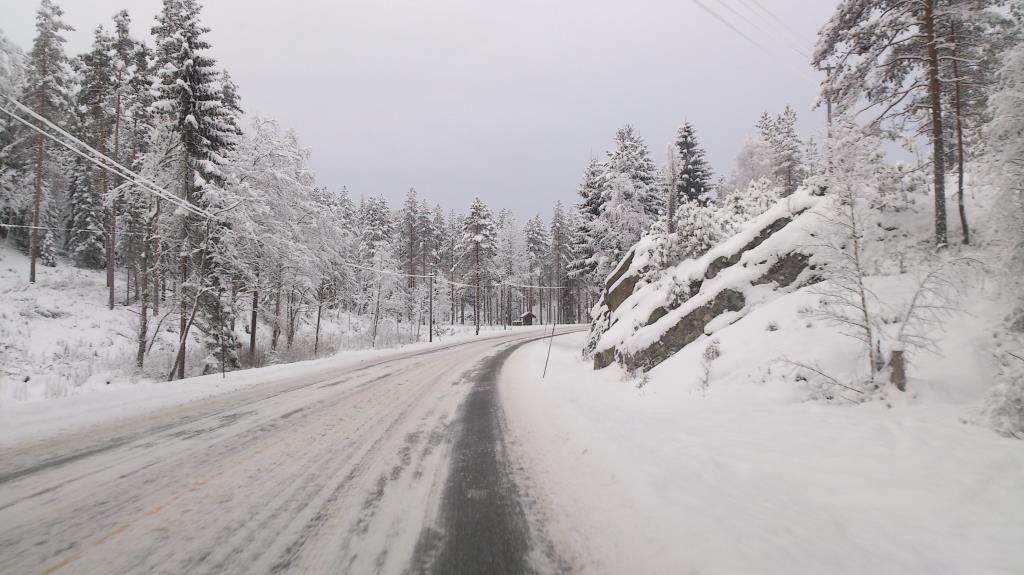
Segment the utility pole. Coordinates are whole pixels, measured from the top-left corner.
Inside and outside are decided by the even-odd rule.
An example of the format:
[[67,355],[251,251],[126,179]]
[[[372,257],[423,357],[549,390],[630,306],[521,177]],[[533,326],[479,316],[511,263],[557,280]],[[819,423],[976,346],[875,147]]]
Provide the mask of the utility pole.
[[429,312],[428,329],[428,341],[433,342],[433,298],[434,274],[432,270],[429,279],[429,303],[428,308]]

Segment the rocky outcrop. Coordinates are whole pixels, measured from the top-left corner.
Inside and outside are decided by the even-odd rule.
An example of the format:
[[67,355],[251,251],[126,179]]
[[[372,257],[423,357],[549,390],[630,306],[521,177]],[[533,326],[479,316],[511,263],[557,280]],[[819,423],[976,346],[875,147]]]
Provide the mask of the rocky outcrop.
[[[806,269],[816,269],[810,262],[811,256],[797,250],[786,254],[776,260],[764,275],[753,281],[751,285],[762,285],[773,283],[778,287],[788,287],[794,283]],[[816,276],[813,276],[803,283],[814,283],[818,281]]]
[[[714,330],[742,317],[752,308],[781,294],[818,281],[811,255],[799,247],[808,234],[802,230],[811,222],[804,215],[817,201],[806,193],[801,197],[785,200],[760,218],[752,222],[735,237],[717,246],[702,258],[680,262],[673,268],[652,273],[651,260],[643,243],[636,245],[608,279],[599,317],[603,318],[600,332],[593,331],[587,352],[593,352],[594,369],[603,369],[618,361],[631,370],[650,370],[705,334],[710,324],[725,314],[733,315],[717,322]],[[752,288],[771,285],[769,290]]]
[[610,311],[614,311],[620,307],[632,294],[636,286],[640,279],[640,275],[629,275],[621,280],[605,293],[605,303]]
[[723,313],[741,311],[746,304],[746,297],[740,292],[729,288],[719,293],[710,301],[686,314],[670,328],[653,344],[637,352],[622,357],[623,363],[628,370],[647,370],[661,363],[700,337],[709,323]]
[[594,353],[594,369],[597,370],[603,369],[612,365],[616,359],[616,352],[615,348],[611,348]]
[[770,237],[787,226],[793,219],[789,217],[783,217],[774,221],[769,225],[760,231],[758,235],[734,253],[727,256],[720,256],[710,263],[704,275],[704,280],[709,280],[715,278],[723,270],[734,265],[740,261],[742,255],[764,243]]

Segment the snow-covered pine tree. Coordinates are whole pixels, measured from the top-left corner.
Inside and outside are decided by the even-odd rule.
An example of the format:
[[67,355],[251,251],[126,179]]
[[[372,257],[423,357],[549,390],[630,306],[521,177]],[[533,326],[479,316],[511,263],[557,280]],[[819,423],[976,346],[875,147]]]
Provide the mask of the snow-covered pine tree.
[[[109,151],[111,156],[126,166],[134,166],[140,154],[146,152],[152,123],[148,108],[153,101],[149,92],[153,80],[149,71],[148,52],[143,43],[132,37],[130,32],[131,18],[125,9],[113,16],[114,29],[110,54],[112,72],[110,76],[110,91],[103,96],[108,100],[112,115]],[[126,283],[126,305],[130,297],[132,284],[132,272],[135,272],[134,285],[137,298],[141,295],[137,264],[146,234],[138,232],[144,229],[150,208],[153,204],[151,196],[140,190],[130,189],[112,199],[110,223],[116,244],[112,253],[122,252],[128,275]],[[114,186],[123,183],[119,177],[111,177]],[[126,230],[127,234],[116,234],[118,226]]]
[[650,155],[649,149],[643,139],[632,126],[628,124],[616,132],[614,140],[614,149],[608,152],[602,185],[606,202],[609,191],[606,186],[612,180],[618,179],[627,181],[649,222],[655,221],[664,210],[663,199],[654,187],[657,169]]
[[713,205],[703,204],[699,202],[685,202],[678,208],[676,233],[674,261],[696,258],[705,254],[713,247],[726,238],[731,230],[731,224],[719,210]]
[[719,189],[718,197],[721,199],[735,192],[745,190],[750,183],[764,178],[774,179],[773,155],[771,147],[759,130],[757,134],[749,135],[743,142],[737,155],[733,172]]
[[489,273],[494,255],[496,245],[495,230],[495,224],[491,210],[478,197],[475,198],[463,223],[462,246],[462,259],[467,262],[469,273],[467,281],[475,288],[474,313],[476,336],[480,331],[482,308],[481,289],[484,283],[491,279]]
[[675,178],[677,207],[686,202],[697,202],[706,203],[713,187],[712,180],[712,170],[705,157],[706,153],[699,143],[694,127],[687,121],[678,129],[674,147],[675,155],[674,161],[676,173]]
[[744,190],[738,190],[723,200],[721,208],[724,217],[730,221],[730,227],[735,228],[766,212],[771,207],[776,204],[782,195],[782,190],[777,184],[767,177],[763,177],[758,180],[750,182]]
[[241,119],[244,113],[241,107],[241,97],[239,93],[238,87],[231,77],[228,71],[224,70],[221,74],[221,98],[224,108],[228,111],[227,122],[232,126],[233,130],[237,136],[241,136],[243,132],[241,126]]
[[979,130],[989,120],[987,99],[994,86],[1001,53],[1009,47],[1015,34],[1013,21],[996,8],[1006,5],[1004,0],[962,0],[957,2],[940,2],[937,11],[939,44],[940,78],[944,95],[944,104],[949,121],[945,122],[947,146],[947,166],[954,166],[957,174],[957,207],[963,244],[970,244],[970,228],[968,223],[965,196],[965,166],[971,150],[979,146]]
[[[418,213],[417,229],[420,239],[418,268],[419,275],[429,275],[436,264],[437,255],[439,251],[438,241],[439,237],[438,231],[435,227],[435,213],[425,199],[420,202]],[[442,220],[443,226],[443,212],[441,212]]]
[[[63,10],[50,0],[42,0],[36,15],[36,36],[29,54],[27,79],[21,101],[34,108],[35,112],[59,125],[64,123],[69,113],[71,80],[68,59],[64,50],[65,39],[61,33],[74,29],[62,21]],[[47,186],[46,179],[52,146],[40,133],[33,136],[34,169],[33,196],[31,203],[30,217],[22,219],[30,221],[29,244],[30,266],[29,281],[34,283],[36,279],[36,263],[44,237],[41,229],[43,225],[43,209]]]
[[[549,261],[547,256],[550,252],[550,241],[546,224],[540,215],[537,214],[527,222],[524,228],[524,233],[527,257],[527,270],[530,286],[542,284]],[[533,312],[536,308],[537,312],[542,312],[543,306],[537,307],[539,294],[532,287],[527,289],[527,300],[526,307],[528,311]]]
[[[0,114],[0,220],[7,222],[14,222],[18,220],[23,200],[18,183],[25,177],[26,158],[19,152],[17,143],[25,136],[15,121],[11,119],[5,114]],[[0,93],[15,95],[22,93],[26,74],[26,57],[22,50],[5,36],[0,29]],[[6,239],[8,235],[8,228],[0,226],[0,239]]]
[[360,221],[361,235],[361,249],[367,262],[373,258],[374,249],[382,242],[391,241],[395,233],[395,225],[386,199],[381,195],[362,199],[358,216]]
[[821,150],[816,140],[812,136],[805,141],[803,151],[803,155],[805,170],[805,176],[808,178],[819,175],[823,171]]
[[[585,230],[588,237],[582,242],[592,254],[587,260],[587,268],[591,269],[596,281],[601,282],[624,254],[650,227],[663,214],[665,207],[664,193],[659,193],[657,182],[657,172],[646,144],[631,126],[627,125],[616,133],[614,149],[608,153],[608,158],[601,166],[598,185],[591,188],[589,184],[591,173],[590,167],[584,181],[584,190],[596,189],[600,191],[600,200],[587,202]],[[590,215],[592,208],[597,210],[597,216]],[[574,268],[581,267],[578,261]]]
[[[231,113],[224,105],[220,81],[221,73],[208,53],[211,47],[205,36],[209,31],[199,20],[200,6],[196,0],[164,0],[162,10],[152,31],[156,41],[156,71],[154,111],[170,119],[180,139],[185,172],[181,184],[181,195],[186,201],[214,211],[223,207],[223,174],[221,170],[225,158],[236,142],[236,132],[231,123]],[[213,370],[223,366],[234,369],[238,366],[235,336],[228,328],[230,322],[220,295],[224,287],[221,251],[226,230],[220,224],[199,222],[193,214],[183,214],[182,219],[182,239],[190,249],[181,251],[182,286],[192,286],[193,296],[199,299],[203,313],[202,329],[209,354],[204,370]],[[188,304],[183,296],[181,300],[180,333],[188,334]],[[186,337],[181,338],[177,363],[177,377],[184,377],[184,344]]]
[[[511,210],[503,209],[499,214],[497,225],[496,267],[499,275],[504,280],[517,283],[521,283],[525,274],[527,265],[527,258],[525,248],[525,237],[521,232],[517,219]],[[501,313],[504,324],[512,321],[512,298],[518,294],[518,290],[513,288],[506,292],[504,301],[505,305]]]
[[603,282],[625,254],[650,227],[652,221],[643,199],[650,188],[618,171],[612,171],[605,183],[606,199],[601,208],[601,215],[590,224],[594,235],[593,256],[595,278]]
[[784,196],[788,196],[795,192],[802,182],[805,175],[805,170],[803,158],[803,144],[796,130],[797,114],[788,104],[782,113],[776,119],[774,123],[774,137],[772,143],[775,164],[776,178],[782,187]]
[[591,282],[595,281],[591,274],[594,269],[594,263],[592,259],[595,240],[593,233],[592,224],[600,215],[605,196],[602,186],[604,179],[604,166],[595,158],[591,158],[586,169],[582,180],[577,189],[580,200],[576,207],[577,215],[577,225],[572,234],[570,244],[573,256],[568,266],[568,273],[571,278],[587,279]]
[[[68,226],[71,230],[68,236],[68,250],[76,266],[94,269],[102,269],[110,257],[111,237],[107,228],[110,211],[106,204],[106,197],[111,177],[109,173],[76,156],[73,161],[75,173],[69,190],[70,210]],[[94,32],[94,40],[90,51],[80,57],[80,89],[77,94],[78,128],[82,139],[94,148],[105,154],[113,154],[107,147],[114,125],[114,114],[109,104],[113,88],[111,83],[115,73],[111,56],[113,52],[113,38],[100,25]]]
[[[8,94],[17,94],[21,92],[25,78],[25,53],[0,30],[0,92]],[[0,120],[0,125],[5,125],[9,120],[5,117]]]
[[928,127],[932,146],[935,243],[942,248],[948,243],[945,179],[946,171],[938,35],[939,19],[935,10],[943,5],[942,0],[841,0],[830,20],[820,32],[813,63],[819,69],[834,68],[824,84],[822,98],[831,101],[839,113],[847,113],[866,104],[877,112],[870,125],[901,132],[908,123]]
[[[1000,201],[996,213],[1004,220],[999,224],[1000,235],[1005,238],[1010,276],[1019,282],[1024,272],[1024,115],[1022,105],[1024,101],[1024,39],[1018,39],[1017,44],[1005,53],[1002,66],[999,71],[997,89],[989,99],[989,112],[991,119],[984,128],[984,135],[988,142],[990,170],[1001,189]],[[1018,5],[1020,18],[1019,23],[1024,24],[1024,1]],[[1019,304],[1024,310],[1024,296]]]
[[[990,170],[1000,189],[999,201],[995,208],[997,219],[997,236],[1006,247],[1004,283],[1007,292],[1016,296],[1006,322],[1006,343],[997,348],[995,355],[997,362],[996,384],[988,394],[984,412],[990,425],[1003,432],[1024,435],[1024,361],[1019,350],[1024,348],[1024,248],[1024,115],[1022,105],[1024,101],[1024,38],[1018,35],[1015,45],[1005,53],[998,74],[997,88],[988,101],[991,118],[982,132],[988,143]],[[1011,8],[1019,30],[1024,30],[1024,1],[1018,1]]]
[[566,298],[568,282],[567,268],[572,259],[572,252],[570,246],[572,231],[561,201],[557,201],[553,210],[550,228],[550,257],[551,261],[550,282],[553,291],[549,300],[555,303],[555,308],[551,310],[553,321],[557,323],[562,321],[569,315],[567,309],[569,303]]
[[454,284],[461,277],[464,267],[461,257],[461,245],[464,216],[452,210],[448,215],[444,235],[441,262],[441,269],[447,274],[448,282],[450,306],[450,324],[455,325],[458,309],[461,313],[460,322],[464,322],[464,300],[462,288]]
[[[428,297],[433,297],[434,336],[438,334],[438,330],[450,319],[445,315],[452,305],[449,299],[451,291],[445,285],[444,279],[447,275],[446,262],[446,245],[445,238],[448,224],[446,220],[444,211],[440,205],[435,205],[432,209],[424,199],[421,205],[421,227],[425,237],[423,255],[424,259],[423,266],[424,275],[433,276],[433,294],[428,293]],[[429,282],[424,282],[425,287],[429,288]],[[430,307],[429,300],[426,306]]]
[[398,236],[396,250],[396,254],[404,272],[409,275],[404,282],[408,290],[415,290],[417,283],[415,275],[419,275],[418,268],[421,259],[420,254],[420,227],[421,223],[420,204],[415,188],[410,188],[398,214],[397,229]]

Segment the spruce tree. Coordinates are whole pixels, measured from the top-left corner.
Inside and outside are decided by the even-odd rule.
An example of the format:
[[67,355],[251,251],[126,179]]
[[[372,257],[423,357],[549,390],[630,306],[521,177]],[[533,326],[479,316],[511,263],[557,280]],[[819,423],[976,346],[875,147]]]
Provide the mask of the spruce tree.
[[803,162],[803,145],[796,129],[797,116],[794,110],[787,105],[784,111],[774,122],[774,140],[772,144],[775,163],[776,178],[783,190],[783,195],[788,196],[795,192],[803,180],[805,170]]
[[712,181],[712,171],[705,158],[705,151],[699,144],[695,129],[688,121],[679,128],[675,142],[675,170],[676,197],[677,207],[685,202],[695,202],[706,203],[713,186]]
[[241,119],[244,113],[241,107],[241,97],[237,86],[226,69],[222,72],[220,80],[221,84],[221,98],[223,105],[227,112],[226,120],[230,125],[236,136],[241,136],[243,133],[241,126]]
[[398,229],[397,256],[402,266],[403,271],[410,276],[405,279],[406,286],[410,291],[416,287],[416,281],[417,269],[420,262],[420,205],[416,190],[411,187],[407,193],[398,217]]
[[571,241],[572,231],[561,202],[557,201],[553,210],[549,236],[550,240],[550,259],[551,263],[550,274],[551,279],[549,284],[554,291],[553,297],[549,299],[557,305],[551,311],[554,323],[560,321],[565,317],[565,304],[564,298],[567,290],[554,288],[565,288],[568,283],[567,269],[572,259]]
[[[168,118],[180,140],[185,171],[181,182],[181,195],[186,201],[215,212],[222,206],[223,163],[236,141],[236,132],[231,122],[231,111],[224,105],[220,72],[207,52],[211,47],[205,37],[209,30],[199,22],[200,6],[196,0],[164,0],[162,10],[152,31],[156,41],[156,71],[154,112]],[[220,253],[226,231],[218,222],[201,222],[192,214],[182,215],[182,240],[192,248],[182,251],[180,269],[182,285],[192,285],[203,311],[203,331],[207,348],[210,352],[204,370],[238,367],[235,336],[228,328],[230,321],[221,297],[224,286],[223,258]],[[180,333],[188,334],[188,304],[181,300]],[[177,377],[184,377],[184,337],[182,337],[177,364]],[[188,255],[198,253],[198,259]]]
[[[530,285],[542,285],[542,279],[545,274],[549,260],[548,255],[550,251],[550,243],[547,227],[541,215],[537,214],[527,222],[524,228],[527,258],[527,268]],[[527,309],[532,312],[538,295],[532,287],[527,291]]]
[[489,272],[496,245],[495,230],[495,224],[491,210],[478,197],[475,198],[463,223],[462,258],[468,263],[469,275],[468,280],[475,288],[474,313],[476,335],[479,335],[482,310],[481,288],[484,282],[490,279]]
[[[36,15],[36,35],[28,60],[28,74],[22,101],[34,108],[36,113],[59,125],[65,123],[69,110],[71,78],[69,71],[69,62],[64,50],[65,40],[61,32],[74,30],[62,21],[63,11],[50,0],[42,0]],[[34,192],[31,208],[29,242],[30,267],[29,281],[34,283],[36,279],[36,263],[44,237],[41,231],[43,224],[43,209],[47,185],[46,181],[48,156],[51,152],[51,146],[42,134],[35,134],[34,139],[33,159],[34,167]]]
[[[101,270],[111,256],[108,252],[112,245],[112,238],[107,229],[109,210],[106,206],[106,196],[111,176],[104,170],[95,166],[83,159],[75,157],[74,161],[75,171],[69,191],[70,209],[68,245],[70,255],[76,266]],[[82,139],[103,154],[114,155],[107,145],[114,127],[113,111],[109,104],[113,88],[110,81],[115,77],[112,57],[113,39],[100,25],[94,32],[93,44],[89,52],[80,57],[81,87],[77,94],[78,126]]]
[[602,202],[606,202],[610,192],[606,187],[609,181],[617,179],[627,182],[648,220],[652,223],[664,210],[662,197],[655,191],[656,168],[644,139],[628,124],[616,133],[614,140],[615,148],[608,153],[602,186],[604,195]]
[[592,259],[595,240],[593,229],[593,224],[600,215],[602,206],[606,198],[602,188],[604,179],[604,166],[595,158],[591,158],[577,191],[580,201],[577,205],[577,224],[572,233],[570,243],[573,255],[568,267],[569,276],[573,278],[581,278],[589,276],[595,267]]
[[[19,154],[18,143],[24,135],[17,122],[4,114],[0,114],[0,220],[7,222],[17,221],[23,199],[19,183],[25,176],[26,159],[24,154]],[[0,29],[0,93],[14,95],[22,93],[24,86],[26,71],[26,57],[22,50],[8,39]],[[0,226],[0,239],[6,239],[9,228]]]

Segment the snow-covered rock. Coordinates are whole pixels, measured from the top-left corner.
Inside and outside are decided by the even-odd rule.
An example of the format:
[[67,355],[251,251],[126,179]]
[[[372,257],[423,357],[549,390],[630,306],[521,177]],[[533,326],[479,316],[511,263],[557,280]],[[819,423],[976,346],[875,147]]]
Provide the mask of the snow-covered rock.
[[814,210],[828,200],[804,189],[780,201],[765,213],[742,227],[738,233],[699,258],[686,260],[666,269],[658,267],[656,240],[644,238],[631,250],[608,280],[604,296],[596,311],[588,351],[593,352],[595,369],[602,369],[617,360],[630,369],[650,370],[701,336],[737,321],[756,307],[819,279],[813,256],[814,231],[821,223]]

